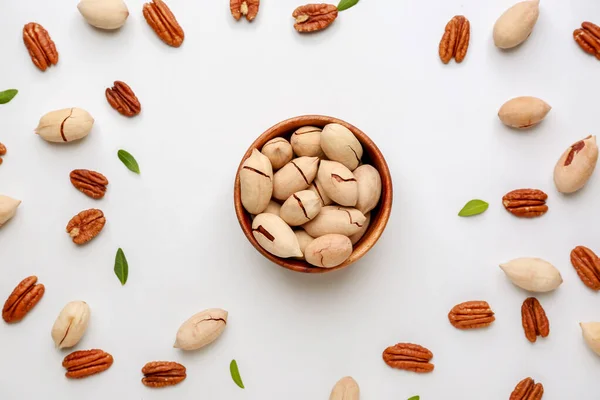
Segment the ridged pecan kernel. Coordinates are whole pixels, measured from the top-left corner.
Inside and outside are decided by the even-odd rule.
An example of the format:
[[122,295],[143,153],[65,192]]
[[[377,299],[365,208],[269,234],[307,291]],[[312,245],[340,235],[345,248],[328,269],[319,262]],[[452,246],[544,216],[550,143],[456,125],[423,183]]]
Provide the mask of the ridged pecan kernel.
[[98,209],[90,209],[81,212],[71,219],[68,224],[66,230],[72,238],[74,243],[80,245],[88,242],[98,235],[105,225],[106,220],[102,211]]
[[452,308],[448,315],[448,319],[453,326],[459,329],[472,329],[483,328],[488,326],[495,321],[494,313],[487,302],[483,301],[469,301],[457,305]]
[[586,52],[593,55],[598,59],[600,59],[600,27],[590,22],[582,22],[581,28],[574,30],[573,35],[574,39],[579,46]]
[[511,394],[509,400],[539,400],[542,398],[544,391],[543,386],[540,382],[536,384],[532,378],[528,377],[519,382]]
[[417,344],[405,343],[399,343],[385,349],[383,353],[383,359],[390,367],[400,369],[421,373],[425,373],[433,371],[434,365],[429,362],[433,357],[433,354],[427,349]]
[[43,284],[36,284],[38,279],[36,276],[29,276],[20,282],[9,296],[5,302],[2,311],[2,317],[6,323],[13,323],[22,320],[25,316],[41,299],[45,292],[45,288]]
[[92,198],[97,199],[103,198],[107,189],[106,186],[109,182],[105,176],[97,172],[84,169],[78,169],[72,171],[70,174],[70,180],[74,187],[86,195]]
[[184,32],[169,8],[162,0],[152,0],[151,4],[146,2],[143,6],[143,15],[147,22],[163,42],[173,47],[180,47],[184,39]]
[[327,4],[307,4],[299,7],[295,9],[292,15],[295,20],[294,28],[299,32],[304,33],[313,32],[325,29],[334,22],[338,15],[338,10],[335,5]]
[[590,249],[584,246],[578,246],[572,250],[570,256],[572,264],[583,283],[590,288],[597,291],[600,290],[600,258]]
[[240,20],[242,16],[245,16],[248,21],[254,20],[257,15],[259,10],[260,0],[230,0],[230,10],[232,15],[236,20]]
[[107,370],[113,363],[113,358],[110,354],[98,349],[88,350],[76,351],[66,356],[63,361],[62,365],[68,371],[64,374],[67,378],[76,379],[84,378]]
[[461,15],[456,15],[446,24],[444,35],[443,35],[439,45],[439,55],[442,62],[446,64],[454,57],[456,62],[459,63],[463,61],[466,55],[468,49],[470,37],[470,23],[468,19]]
[[51,65],[56,65],[58,61],[58,53],[55,44],[50,37],[47,31],[38,23],[31,22],[25,25],[23,29],[23,40],[26,47],[33,62],[40,70],[44,71]]
[[548,336],[550,331],[549,322],[545,312],[543,308],[537,299],[533,297],[529,297],[523,302],[521,310],[522,318],[522,324],[526,338],[533,343],[537,341],[537,336],[546,337]]
[[503,196],[503,204],[506,210],[518,217],[531,218],[538,217],[544,214],[548,211],[548,207],[546,204],[547,194],[540,190],[536,189],[518,189],[510,192]]
[[[0,143],[0,156],[2,156],[6,154],[7,150],[4,144]],[[2,164],[3,160],[4,159],[0,158],[0,164]]]
[[146,386],[154,388],[176,385],[186,378],[186,368],[182,365],[176,362],[158,361],[154,361],[146,364],[142,369],[142,373],[144,374],[144,378],[142,378],[142,383]]
[[141,105],[133,90],[125,83],[121,81],[115,81],[113,87],[105,89],[105,95],[109,104],[122,115],[129,117],[135,116],[141,112]]

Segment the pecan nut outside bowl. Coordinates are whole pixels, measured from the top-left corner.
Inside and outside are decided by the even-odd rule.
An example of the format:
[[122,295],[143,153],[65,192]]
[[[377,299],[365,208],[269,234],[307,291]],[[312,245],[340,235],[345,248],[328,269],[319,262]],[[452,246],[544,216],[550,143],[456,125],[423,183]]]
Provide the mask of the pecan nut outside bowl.
[[[263,256],[280,266],[295,271],[305,273],[323,273],[341,269],[347,267],[362,258],[375,244],[381,236],[387,224],[391,213],[393,196],[392,181],[389,168],[380,150],[366,134],[356,127],[342,120],[332,117],[316,115],[307,115],[287,119],[273,126],[267,130],[255,140],[245,153],[239,165],[236,175],[234,187],[234,206],[237,217],[242,230],[249,241]],[[333,268],[320,268],[312,266],[305,261],[291,258],[280,258],[269,253],[261,247],[252,234],[252,217],[243,207],[241,202],[240,177],[240,171],[244,162],[251,154],[253,149],[261,150],[266,142],[277,137],[283,137],[289,140],[293,132],[302,126],[314,126],[322,128],[329,123],[337,123],[349,128],[361,144],[364,150],[362,161],[371,165],[377,169],[381,177],[382,185],[381,197],[377,206],[371,213],[370,225],[362,238],[353,248],[353,252],[345,262]]]

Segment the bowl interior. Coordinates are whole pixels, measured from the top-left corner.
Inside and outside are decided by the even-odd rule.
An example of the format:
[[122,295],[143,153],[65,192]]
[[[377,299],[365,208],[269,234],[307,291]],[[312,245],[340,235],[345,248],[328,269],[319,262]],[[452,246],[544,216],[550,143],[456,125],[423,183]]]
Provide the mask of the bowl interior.
[[[241,228],[248,239],[256,249],[268,259],[281,266],[295,271],[307,273],[323,273],[343,268],[353,263],[362,257],[377,241],[385,228],[391,212],[393,190],[389,169],[383,156],[373,141],[359,129],[341,120],[331,117],[315,115],[309,115],[289,119],[279,123],[269,129],[256,139],[247,151],[241,161],[236,175],[234,191],[234,201],[235,209]],[[345,262],[335,268],[320,268],[312,266],[303,260],[285,259],[274,256],[262,248],[255,239],[252,233],[252,221],[251,216],[241,205],[239,173],[244,162],[251,154],[254,147],[260,151],[266,142],[276,137],[284,137],[289,140],[293,132],[299,128],[308,125],[322,127],[330,123],[337,123],[345,126],[352,131],[363,147],[363,163],[368,163],[377,169],[380,174],[382,182],[382,192],[380,200],[376,208],[371,211],[371,222],[366,232],[358,243],[354,245],[353,252]]]

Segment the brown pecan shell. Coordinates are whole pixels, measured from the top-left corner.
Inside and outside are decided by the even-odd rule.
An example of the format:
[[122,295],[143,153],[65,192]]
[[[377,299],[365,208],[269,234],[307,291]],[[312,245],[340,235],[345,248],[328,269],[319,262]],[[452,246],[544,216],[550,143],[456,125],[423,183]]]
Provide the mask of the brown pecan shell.
[[298,32],[305,33],[313,32],[325,29],[334,22],[338,15],[338,10],[335,5],[327,4],[306,4],[295,9],[292,15],[296,20],[294,27]]
[[248,21],[251,21],[255,19],[258,13],[260,4],[260,0],[230,0],[230,10],[232,15],[236,20],[240,20],[242,16],[245,16]]
[[399,343],[385,349],[383,353],[383,359],[391,368],[401,369],[421,373],[425,373],[433,371],[434,365],[429,362],[433,357],[433,353],[426,348],[419,345],[410,343]]
[[494,313],[486,301],[468,301],[454,306],[450,311],[448,315],[448,319],[453,326],[459,329],[474,329],[483,328],[488,326],[495,321]]
[[597,59],[600,59],[600,27],[590,22],[582,22],[581,28],[574,30],[573,35],[574,39],[579,46],[586,52],[590,54],[595,55]]
[[529,297],[523,302],[521,310],[522,320],[522,324],[526,338],[533,343],[537,341],[537,336],[546,337],[549,335],[550,330],[549,321],[543,308],[537,299],[533,297]]
[[442,62],[446,64],[454,57],[456,62],[459,63],[463,61],[467,53],[470,39],[470,23],[468,19],[460,14],[452,18],[447,24],[443,35],[439,45],[439,55]]
[[541,383],[536,384],[532,378],[528,377],[519,382],[511,394],[509,400],[539,400],[542,398],[544,390]]
[[45,292],[45,288],[43,284],[37,284],[38,278],[35,276],[29,276],[20,282],[9,296],[5,302],[2,311],[2,317],[6,323],[14,323],[22,320],[25,316],[41,299]]
[[169,8],[162,0],[152,0],[152,2],[143,4],[143,15],[147,22],[163,42],[173,47],[180,47],[184,39],[184,32]]
[[113,87],[105,89],[105,95],[109,104],[122,115],[129,117],[137,115],[141,112],[141,105],[133,90],[125,83],[121,81],[115,81]]
[[44,27],[37,23],[32,22],[25,25],[23,29],[23,40],[26,47],[33,62],[40,70],[44,71],[51,65],[56,65],[58,61],[58,53],[55,44]]
[[176,385],[186,378],[186,368],[182,365],[176,362],[158,361],[154,361],[146,364],[142,369],[142,373],[144,374],[144,378],[142,378],[142,383],[146,386],[154,388]]
[[98,235],[105,225],[106,220],[102,211],[98,209],[89,209],[81,212],[71,219],[68,224],[66,230],[72,238],[74,243],[80,245],[88,242]]
[[106,188],[109,182],[105,176],[98,172],[82,169],[72,170],[70,174],[70,180],[74,187],[86,195],[94,199],[99,199],[105,196]]
[[62,365],[68,371],[64,374],[67,378],[76,379],[84,378],[107,370],[113,363],[113,356],[99,349],[88,350],[76,351],[66,356],[63,361]]
[[578,246],[572,250],[570,254],[571,262],[582,282],[590,288],[597,291],[600,290],[600,258],[590,249],[584,246]]
[[505,194],[502,199],[505,209],[517,217],[530,218],[538,217],[544,214],[548,211],[548,207],[546,204],[547,194],[540,190],[536,189],[517,189]]

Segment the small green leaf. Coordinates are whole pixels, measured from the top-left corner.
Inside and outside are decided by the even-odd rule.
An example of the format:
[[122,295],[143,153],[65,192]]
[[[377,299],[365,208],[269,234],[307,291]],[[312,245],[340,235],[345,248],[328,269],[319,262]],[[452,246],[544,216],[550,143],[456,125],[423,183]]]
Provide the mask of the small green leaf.
[[356,5],[359,1],[360,0],[341,0],[337,7],[338,11],[343,11],[348,9]]
[[140,171],[139,166],[136,160],[130,153],[122,149],[118,151],[118,157],[129,170],[135,173],[140,174]]
[[464,217],[471,216],[483,213],[488,209],[489,205],[488,203],[482,200],[475,199],[466,203],[466,204],[461,210],[458,214],[459,216]]
[[17,95],[18,91],[17,89],[10,89],[0,92],[0,104],[5,104],[9,102]]
[[240,376],[236,360],[235,359],[231,361],[230,366],[230,370],[231,376],[236,385],[243,389],[244,389],[244,385]]
[[120,247],[116,252],[114,271],[119,280],[124,286],[127,281],[128,277],[128,263],[124,253]]
[[411,397],[407,400],[420,400],[420,396],[416,395],[416,396]]

